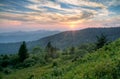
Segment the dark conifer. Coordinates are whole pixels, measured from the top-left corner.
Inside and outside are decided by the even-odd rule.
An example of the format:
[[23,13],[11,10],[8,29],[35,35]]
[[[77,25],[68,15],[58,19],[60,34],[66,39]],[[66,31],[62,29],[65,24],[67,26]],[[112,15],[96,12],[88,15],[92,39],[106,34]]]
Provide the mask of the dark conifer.
[[106,43],[107,45],[107,37],[103,34],[100,35],[102,36],[97,36],[96,49],[102,48]]
[[27,57],[28,59],[29,55],[27,52],[28,51],[26,45],[25,40],[21,46],[20,46],[18,55],[21,62],[23,62]]

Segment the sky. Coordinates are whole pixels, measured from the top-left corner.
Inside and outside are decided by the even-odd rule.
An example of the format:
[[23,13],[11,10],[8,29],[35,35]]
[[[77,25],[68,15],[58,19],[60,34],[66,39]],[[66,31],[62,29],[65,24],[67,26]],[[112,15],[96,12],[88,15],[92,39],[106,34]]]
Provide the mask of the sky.
[[40,29],[49,30],[72,30],[95,27],[120,27],[120,0],[0,0],[0,32],[15,31],[25,31],[42,30]]

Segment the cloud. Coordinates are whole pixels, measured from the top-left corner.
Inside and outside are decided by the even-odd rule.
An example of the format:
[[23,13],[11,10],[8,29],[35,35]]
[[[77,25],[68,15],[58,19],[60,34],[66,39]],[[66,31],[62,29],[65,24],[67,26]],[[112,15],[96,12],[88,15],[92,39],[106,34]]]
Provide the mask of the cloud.
[[111,20],[115,20],[112,18],[110,18],[111,16],[116,15],[114,16],[118,15],[118,14],[114,12],[109,9],[107,9],[111,6],[115,6],[120,5],[120,1],[118,0],[14,0],[6,0],[6,2],[4,2],[4,1],[0,3],[0,20],[6,20],[7,23],[8,19],[10,22],[15,21],[15,22],[28,23],[35,23],[44,25],[45,24],[53,24],[70,23],[77,24],[81,23],[85,23],[90,21],[93,22],[97,20],[98,22],[105,21],[109,21],[107,20],[109,17]]
[[109,6],[116,6],[120,5],[120,0],[111,0],[113,1],[108,1],[107,4]]

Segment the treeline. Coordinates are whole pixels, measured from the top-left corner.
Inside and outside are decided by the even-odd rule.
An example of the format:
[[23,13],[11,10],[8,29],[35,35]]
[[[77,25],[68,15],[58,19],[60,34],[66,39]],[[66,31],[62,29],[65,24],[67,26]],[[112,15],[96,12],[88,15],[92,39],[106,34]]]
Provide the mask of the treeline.
[[63,50],[61,50],[58,48],[53,46],[52,43],[53,42],[48,42],[48,43],[44,49],[39,47],[40,46],[36,46],[31,52],[28,52],[28,51],[25,41],[22,43],[19,49],[17,54],[5,55],[1,55],[0,58],[0,71],[6,73],[4,74],[9,74],[16,69],[22,69],[24,68],[33,66],[37,64],[37,65],[42,66],[46,65],[47,64],[52,63],[53,65],[51,66],[55,67],[59,65],[58,62],[59,61],[54,61],[55,59],[59,59],[59,58],[63,60],[64,61],[60,63],[64,63],[63,62],[68,60],[72,62],[76,61],[84,56],[85,54],[94,52],[95,51],[98,49],[102,48],[102,47],[108,43],[108,41],[105,35],[103,34],[100,35],[102,36],[97,36],[97,42],[93,44],[86,44],[88,43],[79,46],[77,47],[72,46],[67,48]]

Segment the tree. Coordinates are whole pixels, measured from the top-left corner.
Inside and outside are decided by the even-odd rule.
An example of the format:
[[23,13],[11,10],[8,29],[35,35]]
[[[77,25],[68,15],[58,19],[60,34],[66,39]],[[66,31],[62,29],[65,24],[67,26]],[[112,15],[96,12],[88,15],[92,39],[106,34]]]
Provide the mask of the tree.
[[75,47],[72,46],[70,49],[70,54],[74,54],[75,52]]
[[49,56],[52,52],[53,45],[52,47],[51,42],[48,42],[47,47],[46,45],[46,50]]
[[50,57],[52,58],[56,58],[57,56],[56,50],[58,49],[52,46],[51,42],[48,42],[48,43],[46,47],[47,54],[46,55],[46,59]]
[[3,58],[3,60],[9,59],[8,55],[4,55]]
[[38,53],[42,53],[43,51],[43,49],[41,47],[37,46],[34,48],[33,47],[32,53],[34,54]]
[[3,67],[7,67],[8,66],[10,62],[9,63],[9,59],[8,55],[4,55],[2,61],[1,66]]
[[102,36],[97,36],[96,49],[102,48],[106,43],[107,45],[107,37],[103,34],[100,35]]
[[18,56],[19,56],[19,60],[22,62],[27,58],[29,57],[29,53],[28,55],[27,50],[28,52],[25,41],[24,40],[21,46],[20,45]]

